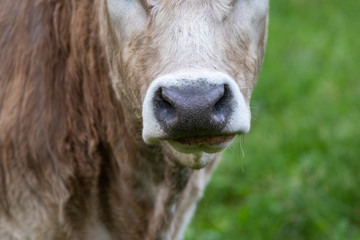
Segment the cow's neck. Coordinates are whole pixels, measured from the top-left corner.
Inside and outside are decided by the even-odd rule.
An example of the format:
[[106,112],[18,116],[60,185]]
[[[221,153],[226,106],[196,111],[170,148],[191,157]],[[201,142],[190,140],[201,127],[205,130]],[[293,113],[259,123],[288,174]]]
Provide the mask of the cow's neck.
[[[192,173],[192,169],[175,164],[173,160],[164,152],[160,146],[153,146],[145,145],[141,139],[140,130],[141,124],[133,120],[130,112],[125,111],[123,115],[129,117],[123,119],[121,124],[123,128],[121,131],[121,137],[108,146],[104,146],[105,159],[111,159],[107,152],[112,152],[114,160],[110,166],[106,163],[102,164],[99,189],[104,192],[103,194],[111,196],[105,201],[101,202],[104,216],[102,216],[107,222],[112,215],[112,226],[126,225],[118,237],[126,237],[126,234],[130,234],[133,240],[135,235],[140,239],[155,239],[169,228],[175,205],[179,197],[186,185]],[[122,209],[117,217],[116,209]],[[117,222],[126,217],[126,222]],[[124,234],[126,228],[130,232]],[[103,183],[109,187],[104,188]]]

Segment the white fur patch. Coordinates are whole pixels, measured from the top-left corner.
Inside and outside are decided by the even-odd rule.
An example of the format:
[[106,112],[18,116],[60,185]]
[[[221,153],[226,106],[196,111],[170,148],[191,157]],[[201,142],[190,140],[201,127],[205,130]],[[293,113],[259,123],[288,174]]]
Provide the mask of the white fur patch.
[[247,133],[250,129],[250,119],[251,119],[249,106],[246,103],[243,96],[234,80],[227,74],[220,72],[214,72],[203,70],[194,70],[188,69],[165,75],[159,77],[152,82],[148,89],[144,100],[142,113],[143,121],[143,138],[146,143],[150,144],[155,142],[160,139],[165,137],[166,133],[162,129],[154,114],[154,108],[153,101],[156,91],[161,87],[168,87],[172,86],[181,87],[185,85],[192,85],[201,88],[197,79],[206,79],[209,83],[218,85],[227,84],[229,87],[233,95],[233,101],[231,104],[235,107],[222,133],[234,133],[238,132]]

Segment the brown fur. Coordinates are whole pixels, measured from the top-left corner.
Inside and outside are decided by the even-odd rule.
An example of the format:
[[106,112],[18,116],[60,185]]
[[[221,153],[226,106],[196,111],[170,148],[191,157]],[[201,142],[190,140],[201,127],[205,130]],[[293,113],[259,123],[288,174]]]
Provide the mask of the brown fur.
[[[115,100],[111,87],[103,49],[99,43],[96,4],[89,0],[74,0],[70,1],[54,0],[6,0],[0,2],[0,217],[0,239],[21,239],[21,235],[33,239],[87,239],[86,230],[97,222],[101,222],[114,239],[157,239],[163,230],[169,227],[171,215],[167,207],[173,204],[186,184],[191,172],[188,168],[177,166],[163,159],[163,155],[159,148],[147,148],[135,138],[131,138],[131,128],[126,128],[122,104]],[[164,186],[167,190],[163,210],[153,216],[158,190],[153,186]],[[140,126],[134,126],[135,131],[141,132]],[[156,183],[152,186],[148,181]]]
[[[109,236],[113,239],[176,239],[184,227],[184,219],[190,217],[184,213],[194,207],[217,161],[213,161],[204,169],[196,171],[177,163],[179,155],[186,160],[186,155],[166,148],[166,142],[156,146],[146,146],[141,139],[141,102],[151,80],[162,71],[167,72],[176,62],[169,63],[166,67],[162,66],[166,60],[159,56],[162,36],[150,26],[143,36],[135,38],[124,53],[116,49],[117,44],[105,15],[104,0],[1,0],[0,5],[0,240],[29,239],[86,240]],[[249,76],[260,69],[265,38],[259,41],[259,59],[248,57],[246,37],[242,46],[234,46],[222,56],[219,66],[229,70],[235,78],[240,68]],[[111,81],[118,78],[109,74],[125,75],[128,81],[115,87],[123,101],[117,98]],[[212,66],[217,60],[214,55],[204,67]],[[249,100],[253,85],[249,85],[249,91],[244,93]],[[148,0],[141,3],[149,10]],[[199,63],[206,62],[199,58],[192,61]]]

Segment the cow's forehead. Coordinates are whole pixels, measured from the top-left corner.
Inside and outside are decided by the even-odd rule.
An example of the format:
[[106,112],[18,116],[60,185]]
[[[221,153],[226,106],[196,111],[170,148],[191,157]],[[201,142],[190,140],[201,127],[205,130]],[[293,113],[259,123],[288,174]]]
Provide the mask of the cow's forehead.
[[232,12],[253,13],[251,14],[260,15],[268,10],[268,0],[107,0],[107,4],[109,8],[110,13],[116,11],[116,15],[120,14],[128,15],[134,12],[134,8],[138,10],[138,16],[141,11],[144,15],[145,12],[152,13],[147,15],[158,15],[155,13],[166,13],[171,15],[178,12],[191,14],[191,12],[195,12],[206,11],[208,15],[212,13],[218,17],[222,14],[224,18],[228,14]]
[[[160,10],[165,10],[175,11],[180,8],[191,6],[205,7],[210,6],[219,10],[226,11],[234,7],[238,6],[243,8],[247,8],[251,7],[253,9],[255,8],[260,9],[267,6],[269,1],[267,0],[139,0],[143,5],[150,8],[155,7],[164,7]],[[175,8],[166,8],[166,6],[171,7],[177,7]]]
[[201,5],[211,4],[215,3],[226,4],[230,5],[236,2],[238,0],[140,0],[147,3],[148,4],[153,6],[159,4],[178,4],[178,5],[190,3],[188,4],[203,4]]
[[174,3],[178,4],[189,3],[195,3],[206,4],[219,3],[232,5],[236,3],[241,1],[246,2],[255,2],[258,0],[138,0],[141,1],[143,3],[148,4],[154,6],[152,5],[167,3]]
[[[153,8],[157,8],[155,9],[161,8],[162,11],[169,11],[173,12],[185,7],[185,8],[190,6],[205,7],[210,6],[217,9],[221,11],[227,11],[232,8],[238,6],[244,8],[248,8],[248,7],[260,9],[264,7],[267,7],[269,0],[116,0],[116,5],[122,5],[127,7],[131,4],[136,6],[137,4],[142,5],[145,9],[150,11]],[[111,2],[113,0],[107,0]]]

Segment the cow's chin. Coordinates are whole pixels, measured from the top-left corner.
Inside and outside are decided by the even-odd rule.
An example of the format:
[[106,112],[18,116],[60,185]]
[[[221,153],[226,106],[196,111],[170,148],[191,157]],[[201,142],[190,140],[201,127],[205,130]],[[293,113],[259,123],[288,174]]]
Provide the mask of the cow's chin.
[[230,145],[231,145],[235,138],[235,135],[229,135],[225,136],[198,137],[181,138],[168,140],[163,140],[162,144],[166,145],[167,150],[170,154],[172,159],[178,164],[195,169],[199,169],[205,167],[215,159],[219,155],[217,154],[221,152]]

